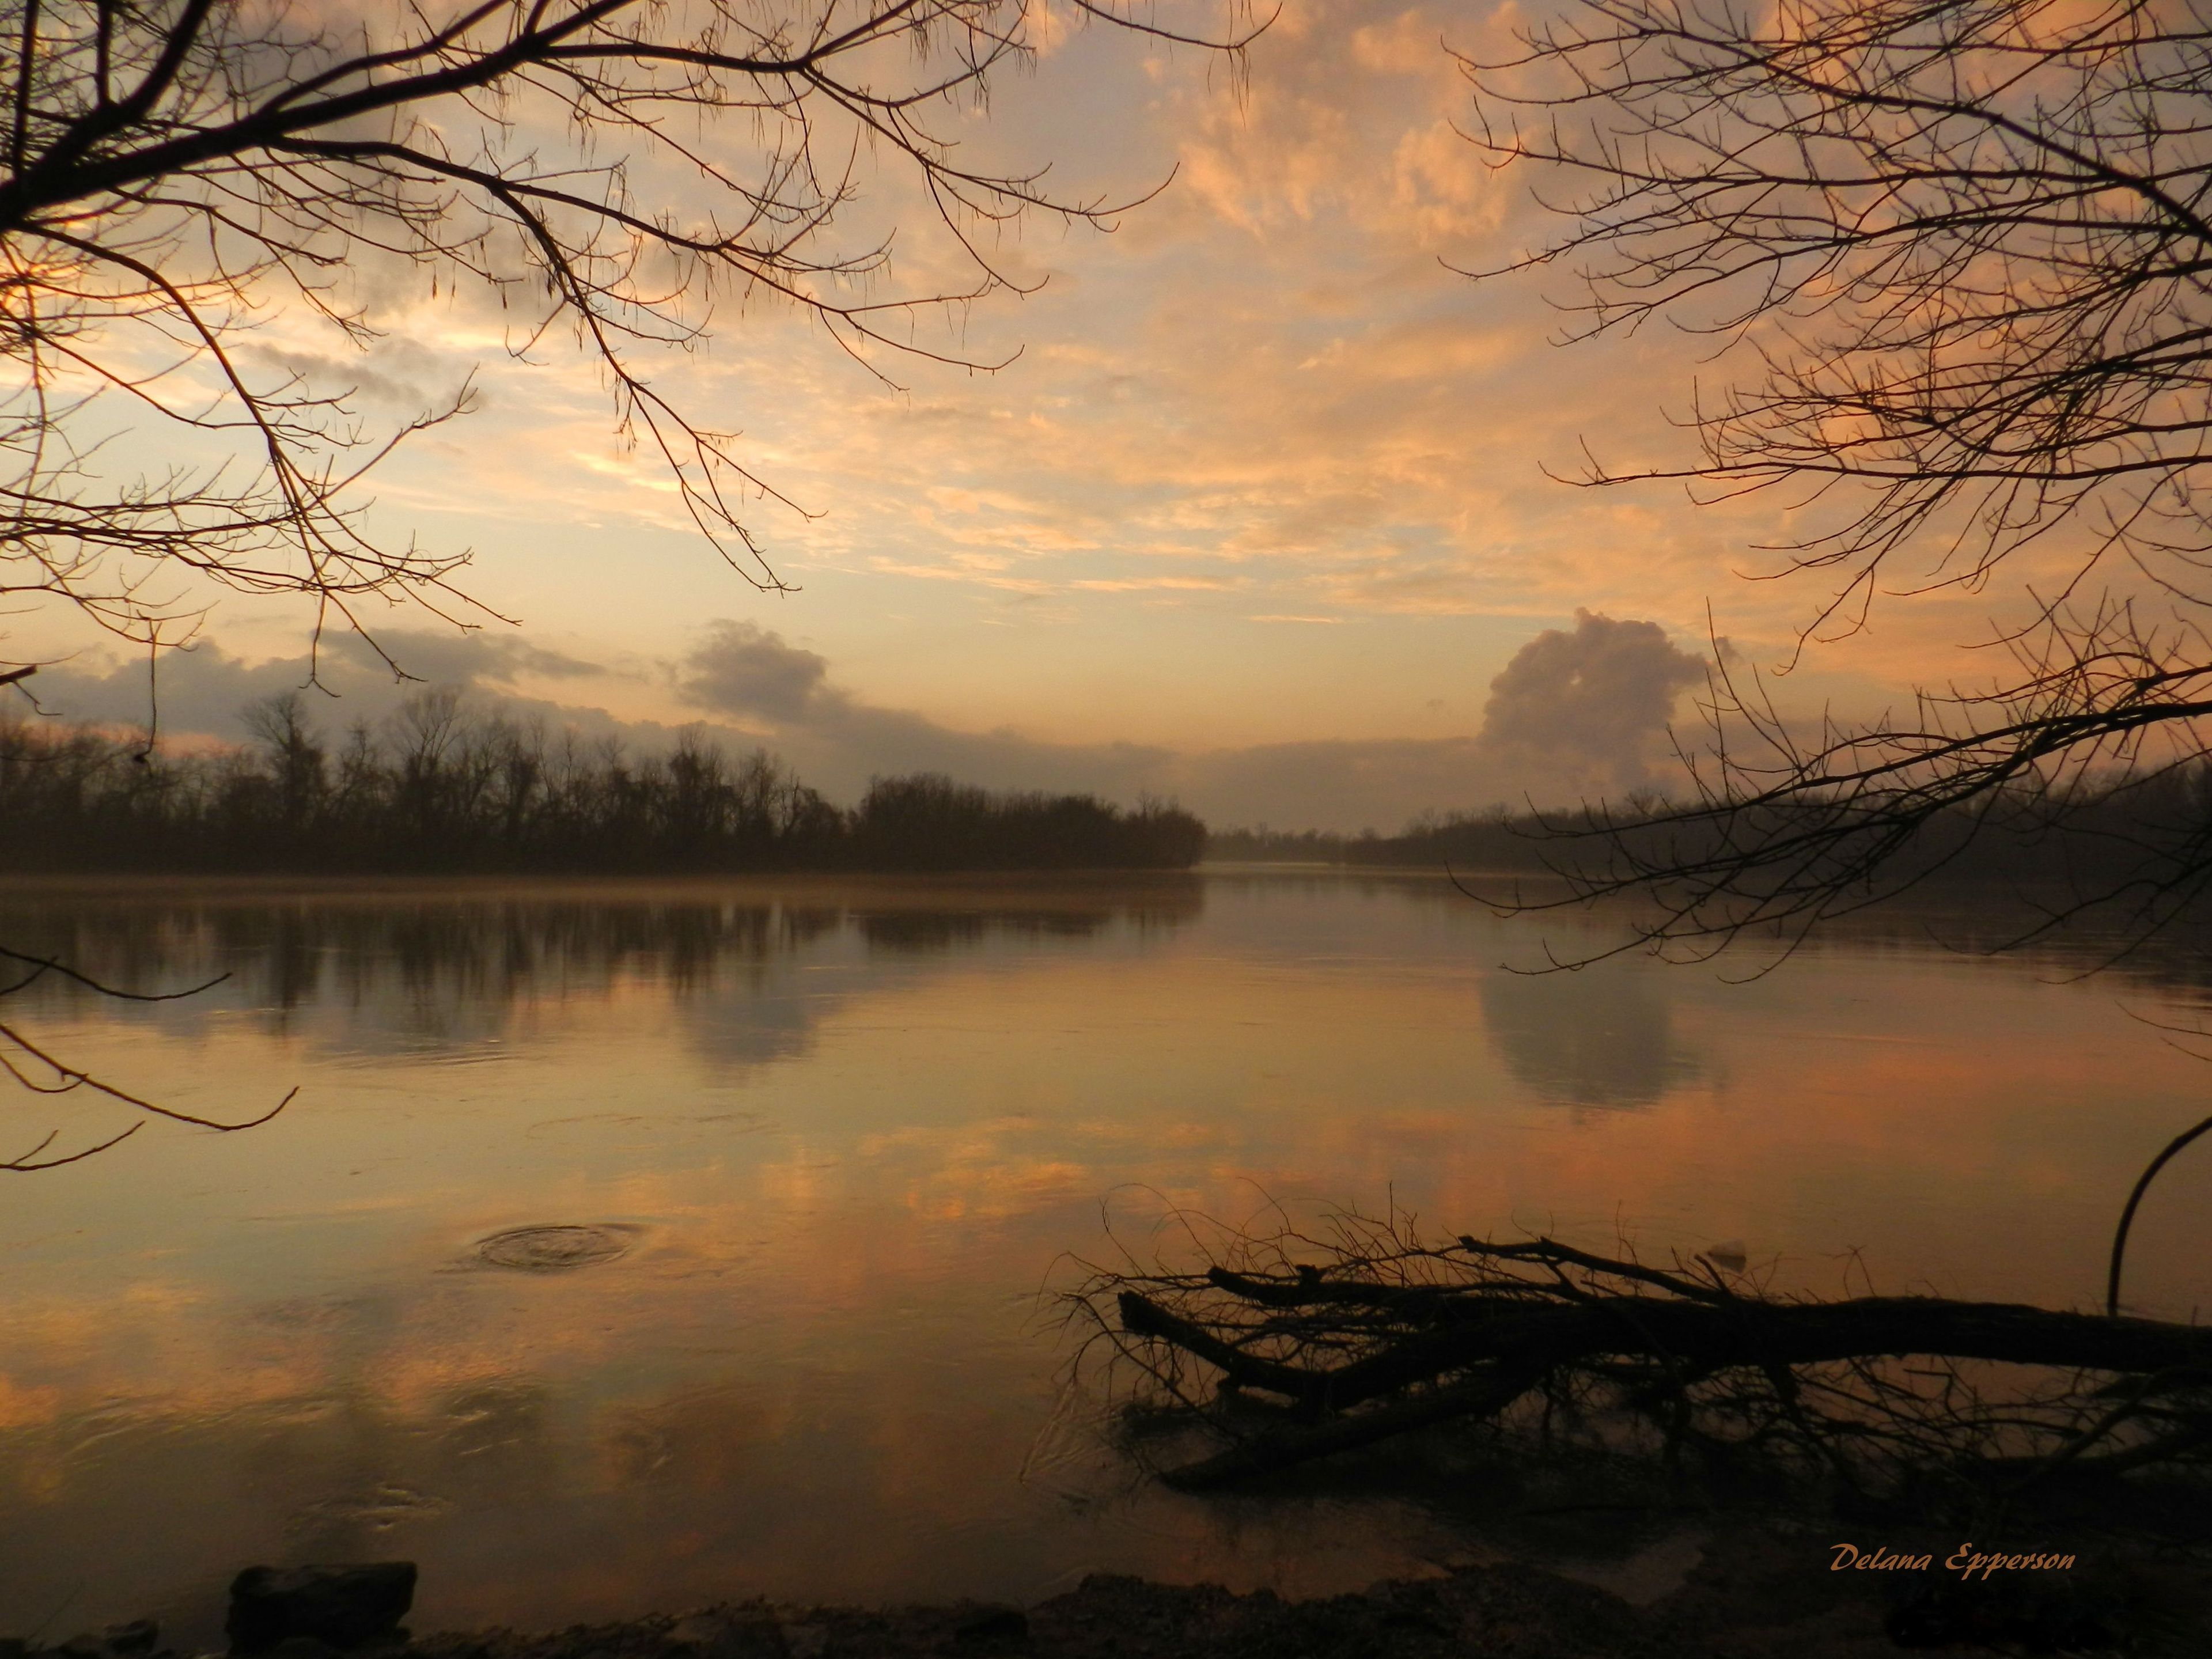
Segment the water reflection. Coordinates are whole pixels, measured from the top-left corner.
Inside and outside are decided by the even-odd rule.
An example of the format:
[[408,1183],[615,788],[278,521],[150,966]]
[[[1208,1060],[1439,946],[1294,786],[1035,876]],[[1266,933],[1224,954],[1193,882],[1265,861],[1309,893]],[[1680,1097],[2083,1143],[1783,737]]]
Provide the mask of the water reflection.
[[222,976],[205,995],[135,1008],[103,1005],[85,988],[53,977],[33,988],[31,1003],[197,1033],[242,1010],[270,1036],[308,1035],[373,1054],[480,1042],[500,1035],[516,1005],[564,997],[603,998],[623,983],[658,985],[674,995],[698,1051],[726,1066],[754,1066],[805,1053],[813,1027],[846,1000],[911,976],[910,959],[986,951],[994,947],[1167,933],[1203,915],[1205,885],[1194,876],[1170,874],[1092,882],[851,884],[842,889],[726,884],[586,890],[580,898],[553,887],[482,897],[464,883],[422,888],[356,882],[275,898],[230,887],[191,895],[122,882],[66,896],[0,895],[0,930],[16,949],[68,963],[96,980],[134,989],[173,989]]
[[[1883,1288],[2090,1302],[2115,1206],[2147,1154],[2197,1115],[2205,1073],[2126,1016],[2195,1005],[2191,975],[2063,983],[2051,956],[1992,965],[1931,947],[1923,928],[1837,935],[1781,973],[1747,987],[1629,957],[1579,975],[1522,977],[1544,941],[1429,881],[1226,878],[1081,883],[788,883],[528,888],[127,888],[0,894],[0,935],[137,986],[232,974],[204,999],[128,1007],[45,984],[22,1012],[76,1060],[212,1116],[301,1085],[298,1104],[268,1127],[229,1139],[159,1125],[103,1158],[7,1186],[0,1258],[0,1632],[35,1623],[68,1595],[71,1629],[154,1610],[219,1618],[221,1583],[248,1560],[404,1554],[424,1564],[421,1624],[562,1623],[757,1594],[789,1598],[1034,1597],[1096,1570],[1332,1589],[1407,1569],[1437,1542],[1424,1516],[1391,1505],[1225,1511],[1141,1487],[1067,1426],[1036,1292],[1063,1252],[1102,1251],[1101,1205],[1150,1206],[1116,1235],[1142,1250],[1172,1246],[1176,1210],[1239,1220],[1339,1202],[1405,1206],[1455,1231],[1544,1230],[1608,1246],[1622,1231],[1654,1254],[1741,1237],[1809,1289],[1832,1290],[1845,1251]],[[2186,1316],[2212,1249],[2212,1171],[2177,1168],[2137,1224],[2136,1295]],[[484,1261],[484,1241],[523,1236],[577,1248],[547,1272]],[[89,1139],[106,1120],[60,1103],[55,1121]],[[1567,918],[1594,949],[1618,939],[1604,917]]]
[[1485,1024],[1506,1066],[1540,1097],[1565,1104],[1589,1107],[1644,1107],[1700,1075],[1700,1066],[1674,1035],[1664,981],[1613,962],[1572,972],[1538,973],[1493,972],[1478,982]]

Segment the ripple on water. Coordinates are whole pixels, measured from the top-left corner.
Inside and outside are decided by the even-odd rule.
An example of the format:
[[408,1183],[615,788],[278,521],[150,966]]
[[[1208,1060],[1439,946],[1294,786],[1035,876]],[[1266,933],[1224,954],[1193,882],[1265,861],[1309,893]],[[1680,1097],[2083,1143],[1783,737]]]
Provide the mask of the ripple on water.
[[520,1227],[496,1232],[477,1242],[476,1255],[484,1264],[509,1270],[535,1273],[567,1271],[610,1261],[627,1254],[634,1243],[635,1229],[611,1225],[564,1224]]

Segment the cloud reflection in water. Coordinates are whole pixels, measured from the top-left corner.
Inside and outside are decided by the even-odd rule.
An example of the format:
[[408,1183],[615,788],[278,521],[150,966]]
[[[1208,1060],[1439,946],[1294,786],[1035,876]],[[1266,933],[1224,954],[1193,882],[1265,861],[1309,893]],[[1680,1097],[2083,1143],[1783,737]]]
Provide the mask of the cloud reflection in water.
[[[2197,1113],[2201,1067],[2142,1036],[2112,996],[2174,998],[2149,980],[2069,985],[1883,938],[1845,939],[1750,987],[1627,959],[1580,975],[1516,978],[1540,942],[1431,881],[1229,877],[1123,882],[136,887],[0,895],[6,938],[140,986],[232,972],[204,999],[137,1008],[43,988],[21,1016],[103,1073],[211,1113],[302,1085],[295,1110],[240,1138],[152,1127],[116,1153],[10,1186],[0,1239],[0,1628],[35,1623],[68,1594],[71,1628],[200,1600],[249,1560],[407,1554],[425,1565],[420,1624],[558,1623],[729,1597],[1034,1596],[1087,1570],[1139,1571],[1320,1589],[1399,1571],[1434,1540],[1431,1522],[1389,1504],[1324,1523],[1297,1508],[1235,1517],[1126,1483],[1103,1453],[1068,1457],[1036,1291],[1062,1252],[1101,1249],[1100,1206],[1188,1206],[1226,1219],[1395,1200],[1456,1231],[1541,1226],[1605,1243],[1621,1225],[1656,1252],[1739,1236],[1820,1277],[1853,1244],[1884,1283],[2061,1300],[2091,1296],[2112,1202],[2151,1146]],[[623,1255],[542,1274],[483,1267],[472,1252],[507,1230],[565,1224],[629,1230]],[[2142,1233],[2142,1296],[2188,1301],[2212,1224],[2179,1186]]]

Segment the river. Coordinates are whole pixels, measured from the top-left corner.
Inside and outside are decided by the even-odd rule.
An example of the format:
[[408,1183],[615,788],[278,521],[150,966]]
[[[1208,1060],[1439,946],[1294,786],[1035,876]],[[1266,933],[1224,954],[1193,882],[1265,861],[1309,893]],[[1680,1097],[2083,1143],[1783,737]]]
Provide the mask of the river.
[[[2095,946],[1986,957],[1990,927],[1962,913],[1906,914],[1836,933],[1747,983],[1756,951],[1699,969],[1624,956],[1571,974],[1516,972],[1614,942],[1618,921],[1574,914],[1502,921],[1437,878],[1229,871],[1137,879],[809,879],[708,883],[20,883],[0,890],[0,939],[140,991],[223,981],[173,1002],[117,1003],[49,977],[0,1005],[6,1021],[68,1064],[174,1109],[234,1121],[299,1093],[272,1122],[232,1136],[158,1121],[96,1158],[0,1180],[0,1633],[61,1635],[150,1611],[203,1643],[228,1576],[252,1561],[411,1558],[423,1567],[416,1627],[563,1624],[758,1595],[793,1601],[1042,1597],[1096,1570],[1332,1591],[1449,1556],[1449,1529],[1411,1504],[1350,1494],[1261,1504],[1183,1499],[1136,1481],[1101,1443],[1051,1297],[1091,1261],[1187,1253],[1198,1233],[1395,1206],[1448,1232],[1546,1233],[1658,1257],[1733,1240],[1777,1285],[2097,1304],[2115,1212],[2149,1153],[2206,1110],[2208,1062],[2155,1024],[2195,1024],[2207,1003],[2202,957],[2179,948],[2088,975]],[[2137,1224],[2128,1295],[2143,1311],[2187,1318],[2212,1291],[2212,1157],[2166,1176]],[[85,1092],[0,1103],[1,1155],[85,1147],[137,1118]]]

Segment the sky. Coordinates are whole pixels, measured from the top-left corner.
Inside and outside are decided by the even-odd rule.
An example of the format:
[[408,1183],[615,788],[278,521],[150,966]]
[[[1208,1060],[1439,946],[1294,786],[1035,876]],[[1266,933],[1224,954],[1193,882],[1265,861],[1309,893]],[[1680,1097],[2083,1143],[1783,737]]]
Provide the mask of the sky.
[[[413,440],[374,475],[372,520],[388,535],[473,556],[461,586],[487,609],[465,632],[417,610],[369,617],[414,684],[398,684],[354,640],[328,638],[314,719],[329,732],[379,720],[425,683],[465,685],[478,706],[652,747],[689,722],[779,751],[833,798],[851,799],[876,775],[932,769],[994,787],[1172,795],[1215,823],[1390,831],[1418,812],[1574,799],[1668,783],[1670,721],[1689,739],[1716,640],[1738,672],[1773,671],[1785,707],[1871,715],[1918,681],[1973,674],[1989,604],[1963,594],[1881,606],[1862,635],[1796,656],[1796,635],[1826,597],[1815,577],[1770,580],[1793,510],[1778,498],[1700,507],[1672,484],[1590,491],[1561,481],[1591,452],[1615,462],[1683,460],[1691,441],[1673,422],[1717,365],[1706,342],[1668,331],[1562,345],[1563,272],[1471,281],[1556,229],[1521,173],[1489,170],[1463,135],[1472,108],[1453,51],[1496,51],[1522,12],[1484,0],[1417,6],[1290,0],[1241,63],[1058,17],[1030,64],[996,82],[988,108],[947,114],[969,155],[1012,167],[1050,164],[1048,183],[1073,199],[1151,198],[1103,232],[1034,215],[992,241],[992,258],[1031,292],[989,295],[919,343],[997,367],[986,371],[878,353],[872,373],[789,306],[726,302],[698,349],[641,361],[699,424],[738,432],[744,461],[773,491],[746,518],[787,592],[758,592],[684,521],[665,472],[622,439],[598,368],[555,334],[520,360],[491,295],[364,262],[351,276],[382,336],[358,352],[298,307],[270,306],[253,335],[253,362],[349,386],[370,419],[402,420],[475,378],[475,412]],[[221,596],[191,646],[159,663],[163,731],[234,739],[243,703],[305,680],[311,616],[300,602]],[[0,618],[7,655],[41,658],[40,702],[62,717],[120,722],[145,718],[147,666],[55,611]],[[959,284],[958,259],[897,166],[863,155],[860,199],[824,246],[854,250],[896,231],[883,295]],[[695,185],[643,177],[680,209]],[[1197,3],[1161,10],[1203,26],[1220,13]]]

